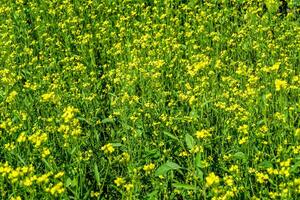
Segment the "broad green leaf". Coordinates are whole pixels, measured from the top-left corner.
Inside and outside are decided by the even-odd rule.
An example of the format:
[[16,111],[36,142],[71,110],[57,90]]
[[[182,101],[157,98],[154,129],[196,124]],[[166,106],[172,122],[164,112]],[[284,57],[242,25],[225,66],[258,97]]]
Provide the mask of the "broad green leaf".
[[188,148],[191,149],[194,147],[195,143],[195,142],[193,138],[190,134],[187,133],[185,136],[185,141]]
[[238,152],[234,154],[233,157],[234,159],[239,160],[246,161],[247,159],[246,155],[242,152]]
[[146,151],[146,152],[143,156],[143,158],[147,158],[158,159],[161,155],[160,150],[158,149],[154,149],[150,150]]
[[181,167],[177,164],[173,162],[169,161],[167,161],[166,164],[168,166],[173,170],[180,169]]
[[269,161],[265,161],[261,162],[258,166],[263,169],[272,168],[273,166],[273,164]]
[[195,158],[195,162],[194,160],[195,164],[195,167],[202,168],[201,160],[201,156],[200,153],[197,153],[196,157]]
[[65,183],[66,187],[71,187],[69,186],[73,187],[77,186],[77,182],[76,179],[73,180],[68,177]]
[[70,178],[66,178],[68,179],[65,181],[65,186],[68,187],[72,185],[72,180]]
[[204,175],[203,171],[199,168],[196,169],[196,174],[199,178],[202,183],[204,180]]
[[156,176],[165,175],[171,170],[176,170],[182,168],[179,165],[173,162],[169,161],[166,162],[166,163],[162,165],[156,170],[155,174]]

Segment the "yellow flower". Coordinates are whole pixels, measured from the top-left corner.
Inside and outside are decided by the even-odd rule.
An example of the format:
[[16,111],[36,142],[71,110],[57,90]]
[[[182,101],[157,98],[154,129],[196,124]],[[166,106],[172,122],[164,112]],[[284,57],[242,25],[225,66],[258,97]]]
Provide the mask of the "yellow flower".
[[39,184],[42,183],[48,183],[49,181],[49,176],[53,175],[52,174],[51,172],[44,174],[37,178],[36,182]]
[[19,138],[18,136],[17,141],[18,143],[25,142],[26,141],[26,137],[25,132],[21,132],[23,133],[20,133]]
[[53,92],[48,92],[50,93],[46,93],[41,96],[42,100],[42,102],[54,101],[55,97],[55,93]]
[[63,118],[65,122],[69,122],[74,118],[75,114],[75,113],[79,112],[79,110],[71,106],[69,106],[65,109],[64,110],[64,114],[63,112],[62,118]]
[[242,137],[238,142],[240,145],[244,144],[248,141],[248,137]]
[[216,175],[214,175],[216,174],[212,172],[210,173],[209,174],[206,178],[206,184],[208,187],[214,184],[218,184],[220,182],[220,178]]
[[103,151],[105,152],[103,153],[110,154],[108,153],[113,153],[115,150],[112,144],[110,143],[109,143],[105,145],[100,149]]
[[50,150],[47,148],[43,148],[42,153],[42,157],[45,158],[49,155],[50,155]]
[[266,100],[268,100],[272,98],[272,93],[268,93],[267,95],[266,93]]
[[249,126],[247,125],[242,125],[238,127],[238,132],[245,134],[248,134],[248,130]]
[[125,183],[124,187],[126,190],[128,192],[133,189],[134,185],[130,183],[126,184]]
[[125,182],[125,180],[121,177],[119,177],[115,179],[114,182],[117,186],[120,186],[124,184]]
[[146,173],[152,171],[155,167],[156,166],[152,163],[151,163],[147,165],[144,165],[143,169]]
[[6,102],[10,103],[14,100],[18,93],[16,91],[12,91],[6,99]]
[[59,172],[53,177],[55,178],[59,178],[63,176],[64,174],[64,172],[62,171],[60,172]]
[[19,196],[15,196],[17,197],[11,197],[10,200],[21,200],[23,199]]
[[270,178],[269,177],[267,174],[264,174],[260,172],[256,172],[256,175],[255,173],[258,182],[261,183],[263,183]]
[[63,188],[63,184],[64,183],[60,182],[58,183],[52,187],[44,189],[46,190],[44,191],[51,193],[53,195],[57,196],[57,195],[62,193],[66,190]]
[[283,89],[286,89],[288,85],[286,81],[285,80],[281,80],[277,79],[275,81],[275,87],[276,91],[279,91]]
[[211,136],[211,132],[210,134],[209,130],[203,129],[201,130],[196,132],[196,134],[195,134],[198,139],[206,138],[207,137]]
[[97,192],[91,191],[91,195],[90,193],[91,197],[99,197],[100,196],[100,192]]
[[227,184],[225,185],[232,186],[234,185],[234,181],[232,176],[227,176],[225,177],[224,178],[224,182]]
[[130,158],[130,156],[127,152],[123,152],[120,159],[119,158],[119,162],[129,162]]
[[33,184],[33,180],[31,178],[27,177],[22,181],[22,183],[23,185],[28,187],[32,185]]
[[189,154],[190,153],[186,151],[182,151],[179,155],[181,157],[187,157]]

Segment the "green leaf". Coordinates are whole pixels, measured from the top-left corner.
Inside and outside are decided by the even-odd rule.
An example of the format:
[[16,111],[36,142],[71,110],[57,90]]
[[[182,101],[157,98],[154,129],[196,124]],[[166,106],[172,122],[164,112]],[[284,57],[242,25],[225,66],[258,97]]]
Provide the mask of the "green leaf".
[[158,190],[155,190],[146,196],[148,200],[155,200],[159,198],[157,198]]
[[239,160],[246,161],[247,159],[246,155],[242,152],[238,152],[234,154],[233,157],[234,159]]
[[191,149],[194,147],[195,143],[195,142],[193,138],[190,134],[187,133],[185,136],[185,141],[188,148]]
[[196,170],[196,174],[199,178],[201,183],[202,182],[204,181],[204,175],[203,171],[199,168],[197,168]]
[[149,158],[156,159],[160,158],[161,154],[159,149],[154,149],[146,151],[144,155],[143,154],[143,158]]
[[202,168],[201,160],[201,156],[200,153],[196,153],[198,154],[196,155],[194,163],[195,163],[195,167]]
[[173,183],[172,186],[177,188],[180,189],[192,190],[196,190],[196,187],[188,184],[177,183]]
[[291,0],[293,1],[288,1],[288,7],[292,9],[294,8],[298,8],[296,7],[300,6],[300,0]]
[[102,124],[103,122],[104,124],[107,123],[113,123],[114,121],[115,120],[110,118],[106,118],[102,120]]
[[180,169],[181,167],[177,164],[173,162],[169,161],[167,161],[166,164],[168,166],[173,170]]
[[263,169],[272,168],[273,166],[272,162],[268,161],[265,161],[261,162],[258,166]]
[[173,162],[169,161],[166,162],[166,163],[162,165],[156,170],[155,174],[156,176],[165,175],[171,170],[176,170],[182,168],[179,165]]
[[53,168],[49,163],[47,160],[43,159],[41,160],[45,163],[46,167],[47,167],[51,170],[53,170]]
[[67,187],[71,186],[72,182],[73,181],[69,178],[68,177],[65,183],[66,188]]
[[90,125],[92,125],[92,123],[86,119],[82,117],[77,117],[77,119],[80,119],[78,120],[83,121]]
[[164,134],[165,135],[175,140],[179,141],[179,138],[172,134],[168,132],[163,132]]
[[77,186],[77,180],[76,179],[72,180],[68,177],[65,183],[66,187],[71,187],[69,186],[73,187]]
[[120,143],[112,143],[110,144],[114,147],[119,147],[123,145]]
[[299,171],[297,170],[299,166],[300,168],[300,161],[296,162],[292,167],[291,165],[291,171],[294,172]]
[[278,11],[280,5],[277,1],[271,0],[265,0],[265,3],[267,8],[270,13],[274,13]]
[[100,176],[97,164],[95,162],[94,164],[94,172],[96,181],[99,186],[100,184]]

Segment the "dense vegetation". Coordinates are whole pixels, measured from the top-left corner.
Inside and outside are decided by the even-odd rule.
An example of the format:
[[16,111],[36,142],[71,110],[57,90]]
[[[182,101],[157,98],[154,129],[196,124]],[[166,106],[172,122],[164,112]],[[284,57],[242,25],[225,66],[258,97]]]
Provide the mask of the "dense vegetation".
[[26,199],[191,199],[300,199],[300,32],[299,1],[251,0],[246,1],[236,0],[189,0],[147,0],[0,0],[0,199],[20,200]]

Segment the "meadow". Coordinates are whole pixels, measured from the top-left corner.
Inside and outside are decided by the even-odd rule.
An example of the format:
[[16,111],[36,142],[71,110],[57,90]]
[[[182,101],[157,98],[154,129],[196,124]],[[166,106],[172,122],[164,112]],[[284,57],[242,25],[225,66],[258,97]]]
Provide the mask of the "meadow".
[[93,199],[133,200],[140,199],[152,200],[191,199],[215,200],[248,199],[254,200],[277,199],[300,199],[300,0],[279,1],[273,0],[107,0],[0,0],[0,200]]

